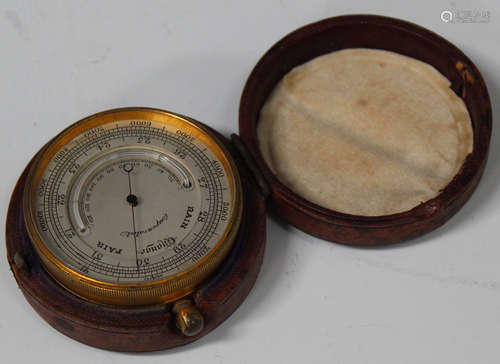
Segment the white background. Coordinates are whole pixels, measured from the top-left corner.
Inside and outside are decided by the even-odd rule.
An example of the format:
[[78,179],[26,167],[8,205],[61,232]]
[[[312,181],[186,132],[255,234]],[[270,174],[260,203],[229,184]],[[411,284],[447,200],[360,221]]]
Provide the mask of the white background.
[[[355,249],[318,240],[282,223],[275,217],[268,218],[268,243],[262,271],[249,297],[223,325],[195,343],[179,349],[148,354],[115,353],[89,347],[67,338],[50,327],[26,303],[9,270],[3,247],[0,253],[0,346],[2,363],[169,363],[498,363],[500,359],[500,149],[499,133],[493,132],[489,163],[481,184],[467,205],[443,227],[413,242],[382,249]],[[198,119],[227,134],[237,131],[239,97],[247,77],[258,59],[276,41],[298,27],[326,17],[352,13],[372,13],[404,18],[433,30],[461,48],[479,67],[488,85],[494,109],[494,125],[499,119],[497,107],[500,100],[500,4],[496,1],[351,1],[100,1],[1,1],[0,6],[0,174],[0,222],[3,227],[10,194],[27,161],[49,138],[74,121],[98,111],[121,106],[149,106],[172,110]],[[440,13],[445,9],[490,11],[491,18],[488,24],[454,24],[441,22]]]

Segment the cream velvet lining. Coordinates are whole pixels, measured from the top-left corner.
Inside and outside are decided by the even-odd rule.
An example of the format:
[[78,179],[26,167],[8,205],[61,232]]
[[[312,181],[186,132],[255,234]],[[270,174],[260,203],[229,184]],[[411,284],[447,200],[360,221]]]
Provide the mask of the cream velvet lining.
[[266,162],[281,182],[309,201],[329,209],[350,214],[370,216],[385,215],[406,211],[436,196],[457,174],[465,158],[472,150],[473,141],[470,117],[463,101],[449,88],[450,82],[432,66],[412,58],[387,51],[361,48],[342,50],[318,57],[293,69],[279,82],[261,110],[257,131],[261,151]]

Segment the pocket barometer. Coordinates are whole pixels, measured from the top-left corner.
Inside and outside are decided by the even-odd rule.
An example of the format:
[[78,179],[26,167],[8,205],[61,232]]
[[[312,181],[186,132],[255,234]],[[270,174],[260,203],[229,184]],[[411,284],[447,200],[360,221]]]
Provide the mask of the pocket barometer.
[[[116,350],[151,350],[165,348],[188,342],[217,324],[242,301],[255,279],[263,251],[263,227],[255,229],[263,220],[247,221],[260,210],[244,211],[244,194],[259,200],[253,187],[241,180],[246,171],[236,167],[236,154],[222,137],[199,122],[167,111],[144,108],[127,108],[107,111],[86,118],[70,126],[48,142],[34,158],[21,178],[9,212],[9,223],[24,225],[15,231],[22,238],[7,242],[14,258],[16,278],[28,299],[49,322],[62,331],[86,343]],[[244,272],[245,262],[253,265]],[[257,241],[247,243],[249,237]]]

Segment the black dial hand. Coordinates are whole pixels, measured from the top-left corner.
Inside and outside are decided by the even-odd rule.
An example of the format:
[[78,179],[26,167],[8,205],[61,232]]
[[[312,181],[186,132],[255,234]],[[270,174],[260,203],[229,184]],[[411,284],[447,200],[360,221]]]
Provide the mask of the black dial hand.
[[137,206],[138,202],[137,196],[133,194],[132,195],[131,176],[130,174],[134,167],[132,164],[127,164],[123,166],[123,170],[127,172],[128,178],[129,190],[129,194],[126,198],[126,201],[130,204],[132,213],[133,236],[134,238],[135,254],[136,258],[137,270],[139,270],[138,256],[137,245],[137,239],[135,221],[135,214],[134,207]]

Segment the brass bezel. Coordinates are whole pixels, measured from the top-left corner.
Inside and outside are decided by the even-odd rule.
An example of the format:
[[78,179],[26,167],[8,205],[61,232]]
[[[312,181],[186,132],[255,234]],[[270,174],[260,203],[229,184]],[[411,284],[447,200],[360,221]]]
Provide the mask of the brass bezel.
[[[48,273],[61,285],[78,296],[95,303],[129,306],[171,302],[189,294],[205,279],[211,274],[228,254],[236,237],[242,217],[242,188],[239,174],[232,156],[222,142],[207,128],[200,123],[190,118],[164,110],[141,107],[130,107],[104,111],[84,118],[65,129],[45,145],[35,158],[29,170],[23,197],[24,216],[27,230],[36,251]],[[234,203],[234,207],[226,230],[210,253],[187,270],[162,280],[135,284],[125,284],[105,282],[88,277],[67,266],[52,254],[45,245],[37,229],[32,206],[36,187],[45,168],[54,155],[73,138],[94,127],[114,121],[115,120],[139,119],[155,121],[177,126],[181,129],[186,130],[209,146],[219,159],[229,179]]]

